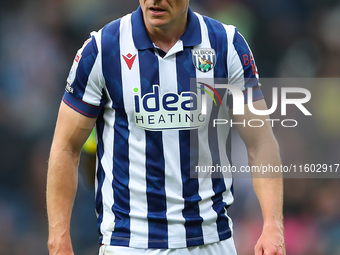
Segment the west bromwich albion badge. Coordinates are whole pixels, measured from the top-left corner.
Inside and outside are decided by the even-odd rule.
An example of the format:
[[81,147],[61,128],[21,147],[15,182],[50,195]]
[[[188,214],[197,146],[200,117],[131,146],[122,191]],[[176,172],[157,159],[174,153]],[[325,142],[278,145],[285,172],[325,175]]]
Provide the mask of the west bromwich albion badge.
[[200,71],[205,73],[208,72],[213,69],[216,63],[216,57],[215,50],[211,48],[203,48],[201,49],[193,49],[192,52],[192,57],[194,66]]

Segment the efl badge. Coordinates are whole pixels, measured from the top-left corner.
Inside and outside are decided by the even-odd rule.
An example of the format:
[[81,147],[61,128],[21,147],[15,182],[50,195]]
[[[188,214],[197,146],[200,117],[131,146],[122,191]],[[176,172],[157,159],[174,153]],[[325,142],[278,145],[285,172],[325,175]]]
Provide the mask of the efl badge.
[[79,62],[82,57],[82,53],[84,49],[87,45],[92,39],[92,37],[91,37],[85,41],[81,49],[79,49],[77,53],[73,62],[73,64],[69,73],[69,75],[67,79],[67,83],[71,85],[73,82],[76,76],[76,74]]
[[80,51],[78,51],[76,56],[73,62],[73,64],[69,73],[69,75],[67,79],[67,83],[70,84],[72,84],[76,76],[76,74],[79,62],[82,56]]
[[206,73],[213,69],[216,63],[216,57],[215,50],[210,48],[208,49],[209,48],[205,49],[193,49],[192,52],[193,63],[196,68],[202,72]]

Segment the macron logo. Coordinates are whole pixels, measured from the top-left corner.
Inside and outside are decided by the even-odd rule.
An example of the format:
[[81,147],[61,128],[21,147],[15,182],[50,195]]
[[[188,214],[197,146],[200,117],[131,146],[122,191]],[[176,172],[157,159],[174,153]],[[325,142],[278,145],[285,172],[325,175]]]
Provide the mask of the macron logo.
[[137,55],[136,53],[133,57],[130,53],[126,55],[127,56],[122,55],[129,69],[130,71],[131,69],[133,64],[136,56]]

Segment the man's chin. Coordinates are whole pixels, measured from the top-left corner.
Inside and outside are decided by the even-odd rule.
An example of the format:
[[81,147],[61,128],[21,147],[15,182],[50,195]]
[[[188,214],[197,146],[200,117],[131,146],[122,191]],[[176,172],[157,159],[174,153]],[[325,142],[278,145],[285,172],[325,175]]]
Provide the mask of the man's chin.
[[166,27],[168,23],[166,20],[160,19],[154,19],[150,21],[149,24],[153,27],[160,27],[158,28]]

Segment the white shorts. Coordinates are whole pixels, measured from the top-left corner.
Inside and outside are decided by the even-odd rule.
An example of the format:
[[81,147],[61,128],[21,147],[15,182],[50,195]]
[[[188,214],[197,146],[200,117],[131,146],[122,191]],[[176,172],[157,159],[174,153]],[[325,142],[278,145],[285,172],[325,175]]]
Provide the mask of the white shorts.
[[236,249],[235,247],[233,238],[231,238],[215,243],[185,248],[171,249],[149,249],[135,248],[119,246],[114,246],[102,245],[99,251],[99,255],[159,255],[237,255]]

